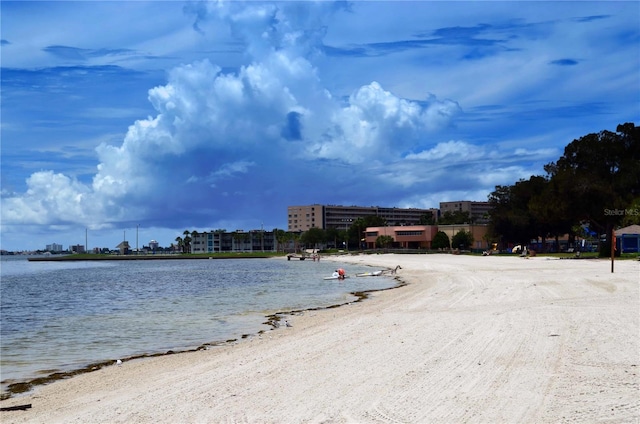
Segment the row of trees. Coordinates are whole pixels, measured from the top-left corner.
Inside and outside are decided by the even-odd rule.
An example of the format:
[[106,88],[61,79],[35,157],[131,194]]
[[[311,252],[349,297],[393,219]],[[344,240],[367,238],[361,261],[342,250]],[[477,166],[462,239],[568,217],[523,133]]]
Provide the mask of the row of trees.
[[175,238],[176,245],[172,245],[172,247],[176,246],[178,250],[182,251],[184,253],[191,253],[191,247],[192,235],[194,239],[199,233],[195,230],[190,232],[188,229],[183,232],[184,237],[179,236]]
[[311,228],[303,233],[299,237],[299,242],[311,248],[323,244],[331,245],[337,248],[343,247],[350,248],[360,248],[366,227],[374,227],[387,225],[386,220],[378,216],[368,216],[355,219],[347,230],[341,230],[333,228],[325,229],[315,228]]
[[435,235],[430,246],[434,249],[442,249],[459,248],[463,250],[469,249],[473,244],[474,240],[472,234],[467,231],[462,229],[455,234],[454,235],[451,240],[449,238],[447,234],[439,230]]
[[587,228],[592,232],[607,235],[607,243],[601,251],[607,251],[613,227],[640,223],[640,128],[631,123],[619,124],[615,133],[608,131],[587,135],[575,140],[565,147],[563,155],[556,161],[544,166],[545,176],[536,175],[508,186],[499,186],[488,196],[491,205],[490,230],[492,237],[504,243],[511,242],[527,245],[531,239],[541,239],[544,247],[548,238],[558,239],[562,235],[569,234],[571,241]]

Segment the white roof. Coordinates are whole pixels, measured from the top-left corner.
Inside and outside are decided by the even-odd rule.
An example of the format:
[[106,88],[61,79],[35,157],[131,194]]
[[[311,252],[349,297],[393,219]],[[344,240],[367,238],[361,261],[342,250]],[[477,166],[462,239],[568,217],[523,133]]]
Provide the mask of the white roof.
[[640,225],[638,225],[634,224],[623,228],[621,228],[615,231],[616,236],[619,236],[625,234],[640,234]]

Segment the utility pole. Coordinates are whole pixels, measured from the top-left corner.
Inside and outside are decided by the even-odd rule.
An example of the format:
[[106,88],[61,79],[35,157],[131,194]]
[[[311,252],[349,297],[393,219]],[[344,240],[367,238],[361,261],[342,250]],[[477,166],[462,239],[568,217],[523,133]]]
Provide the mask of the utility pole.
[[611,242],[611,273],[614,273],[614,259],[616,246],[616,242],[615,227],[612,227],[610,238]]
[[136,254],[137,256],[139,252],[138,245],[138,236],[139,224],[137,224],[136,231]]

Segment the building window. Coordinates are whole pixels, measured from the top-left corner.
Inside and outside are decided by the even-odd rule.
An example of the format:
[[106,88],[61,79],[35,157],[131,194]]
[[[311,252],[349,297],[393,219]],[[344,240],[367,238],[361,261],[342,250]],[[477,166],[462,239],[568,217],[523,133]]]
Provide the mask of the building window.
[[397,230],[396,235],[401,236],[421,236],[423,233],[423,231],[398,231]]

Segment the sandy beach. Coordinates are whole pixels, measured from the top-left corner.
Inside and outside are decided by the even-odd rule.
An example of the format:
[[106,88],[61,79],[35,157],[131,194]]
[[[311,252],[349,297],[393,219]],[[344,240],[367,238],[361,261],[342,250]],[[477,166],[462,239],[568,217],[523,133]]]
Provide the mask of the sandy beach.
[[566,260],[539,258],[438,255],[387,255],[340,256],[340,262],[369,264],[382,270],[402,266],[396,276],[408,285],[372,294],[369,299],[345,306],[288,317],[293,327],[282,327],[230,345],[194,352],[130,361],[40,387],[30,393],[0,402],[1,408],[31,403],[30,410],[0,412],[1,423],[495,423],[636,423],[640,422],[640,261],[616,261],[613,275],[608,260]]

